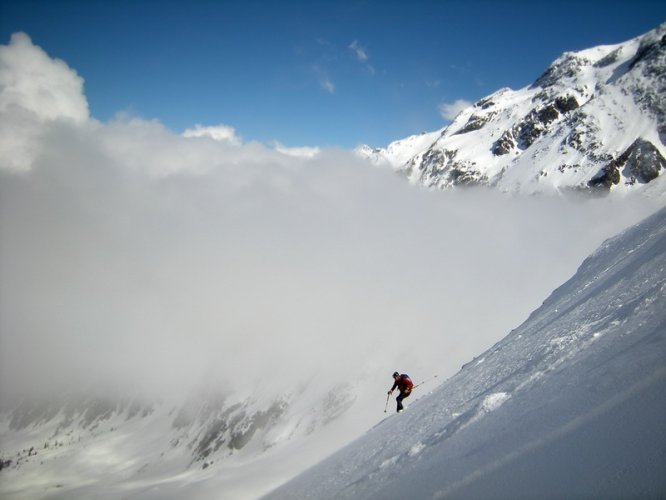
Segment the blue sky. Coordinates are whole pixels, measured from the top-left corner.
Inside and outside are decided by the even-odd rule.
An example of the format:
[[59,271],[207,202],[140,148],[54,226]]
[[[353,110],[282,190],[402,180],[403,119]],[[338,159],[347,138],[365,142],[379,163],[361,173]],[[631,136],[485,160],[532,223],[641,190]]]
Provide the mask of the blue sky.
[[350,148],[362,143],[380,146],[415,133],[436,130],[448,122],[442,110],[459,100],[473,102],[504,86],[519,88],[532,83],[561,52],[626,41],[666,22],[666,1],[587,0],[550,2],[504,1],[403,1],[381,0],[353,1],[126,1],[69,1],[0,0],[0,38],[4,45],[16,31],[24,31],[52,57],[62,59],[85,80],[85,92],[92,116],[106,122],[119,113],[158,120],[177,134],[197,124],[208,126],[224,124],[234,127],[243,141],[279,142],[288,146],[335,146]]

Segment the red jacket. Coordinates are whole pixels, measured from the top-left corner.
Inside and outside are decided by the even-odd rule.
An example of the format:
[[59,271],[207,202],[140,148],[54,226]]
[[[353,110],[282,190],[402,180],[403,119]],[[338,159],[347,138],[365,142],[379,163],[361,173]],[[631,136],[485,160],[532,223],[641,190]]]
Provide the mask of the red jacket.
[[395,382],[391,390],[392,391],[396,389],[396,387],[403,393],[407,392],[411,392],[413,387],[413,383],[407,374],[402,374]]

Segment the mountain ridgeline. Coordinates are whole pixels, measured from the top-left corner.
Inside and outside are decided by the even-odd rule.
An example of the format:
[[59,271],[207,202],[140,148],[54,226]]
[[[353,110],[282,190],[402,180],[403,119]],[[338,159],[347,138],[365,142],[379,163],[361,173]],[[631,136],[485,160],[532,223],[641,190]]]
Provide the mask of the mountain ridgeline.
[[[385,148],[358,147],[359,154],[377,163],[388,163],[414,183],[431,188],[445,189],[458,186],[484,185],[494,187],[502,191],[531,193],[561,191],[579,191],[595,193],[642,190],[662,174],[666,165],[666,22],[649,33],[624,43],[564,53],[532,84],[519,90],[504,88],[480,100],[460,113],[449,125],[438,131],[414,136],[394,142]],[[652,185],[648,192],[662,194],[665,188]]]

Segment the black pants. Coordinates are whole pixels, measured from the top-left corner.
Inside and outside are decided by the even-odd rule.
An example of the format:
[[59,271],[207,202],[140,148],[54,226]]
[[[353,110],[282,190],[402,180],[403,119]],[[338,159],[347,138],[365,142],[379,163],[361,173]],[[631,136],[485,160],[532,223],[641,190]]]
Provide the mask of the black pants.
[[402,403],[403,399],[407,398],[411,393],[411,391],[407,391],[405,392],[400,392],[400,393],[396,399],[397,403],[397,412],[403,410],[403,405]]

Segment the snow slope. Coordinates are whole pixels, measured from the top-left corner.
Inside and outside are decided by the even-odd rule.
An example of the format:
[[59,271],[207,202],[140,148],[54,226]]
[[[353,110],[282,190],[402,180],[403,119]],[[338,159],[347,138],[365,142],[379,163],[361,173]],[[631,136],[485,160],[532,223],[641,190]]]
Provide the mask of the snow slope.
[[532,498],[663,498],[666,494],[666,428],[663,424],[666,406],[666,209],[661,210],[640,224],[605,242],[595,253],[583,262],[575,276],[555,291],[528,320],[429,395],[409,404],[405,413],[390,416],[358,440],[265,497],[269,499]]
[[[626,192],[641,191],[664,172],[666,158],[666,23],[644,35],[624,43],[564,53],[534,83],[519,90],[503,88],[465,109],[445,129],[396,141],[385,148],[358,147],[357,154],[380,164],[388,164],[403,174],[413,183],[440,189],[481,184],[492,186],[502,191],[528,193],[562,191]],[[663,182],[657,194],[653,189],[649,195],[663,195]]]
[[[354,415],[345,412],[355,401],[337,396],[335,391],[321,393],[318,385],[314,384],[276,397],[272,393],[263,398],[256,392],[250,397],[210,391],[193,395],[188,401],[132,399],[109,391],[93,391],[89,394],[57,394],[42,400],[28,399],[0,416],[0,499],[46,498],[51,499],[181,498],[185,490],[188,498],[254,498],[322,457],[322,450],[338,449]],[[261,474],[261,481],[252,479]]]

